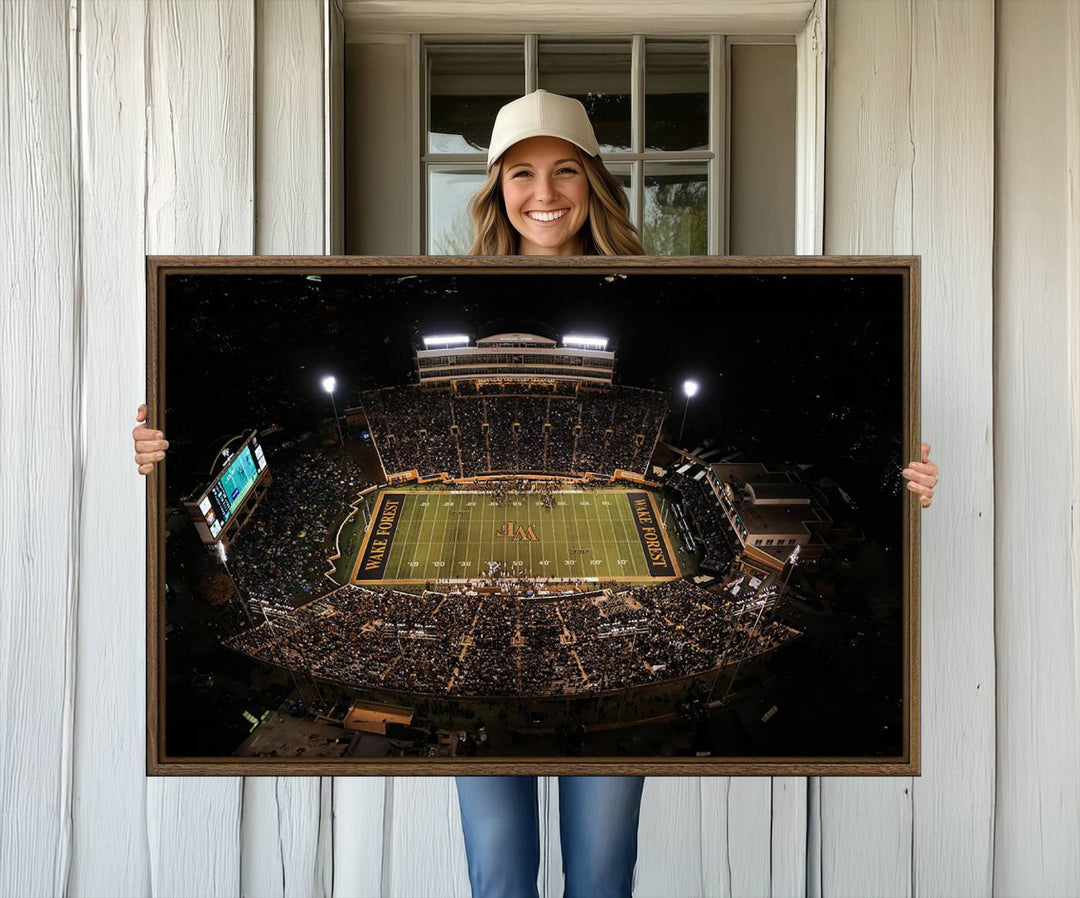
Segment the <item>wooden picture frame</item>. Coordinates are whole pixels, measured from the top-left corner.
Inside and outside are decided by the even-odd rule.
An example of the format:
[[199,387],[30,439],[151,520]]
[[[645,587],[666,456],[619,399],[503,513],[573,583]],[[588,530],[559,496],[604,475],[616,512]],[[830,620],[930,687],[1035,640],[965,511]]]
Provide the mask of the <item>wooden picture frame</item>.
[[[919,506],[898,473],[919,449],[919,257],[666,257],[147,257],[147,261],[147,422],[171,441],[167,459],[147,479],[147,771],[154,775],[457,775],[482,774],[919,775]],[[318,378],[337,372],[342,392],[319,393]],[[700,381],[700,394],[679,391],[683,377]]]

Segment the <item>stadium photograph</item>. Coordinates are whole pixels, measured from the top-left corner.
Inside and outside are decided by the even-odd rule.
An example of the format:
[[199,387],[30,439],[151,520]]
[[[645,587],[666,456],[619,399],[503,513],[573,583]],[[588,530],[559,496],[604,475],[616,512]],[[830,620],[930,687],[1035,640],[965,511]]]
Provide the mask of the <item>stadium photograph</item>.
[[381,762],[404,774],[424,762],[539,760],[896,759],[910,750],[910,602],[906,600],[902,462],[907,381],[907,281],[899,273],[784,269],[764,273],[699,269],[483,271],[477,268],[321,270],[297,263],[258,273],[186,267],[161,279],[163,422],[171,447],[164,467],[163,590],[155,597],[161,758],[262,760],[274,772]]

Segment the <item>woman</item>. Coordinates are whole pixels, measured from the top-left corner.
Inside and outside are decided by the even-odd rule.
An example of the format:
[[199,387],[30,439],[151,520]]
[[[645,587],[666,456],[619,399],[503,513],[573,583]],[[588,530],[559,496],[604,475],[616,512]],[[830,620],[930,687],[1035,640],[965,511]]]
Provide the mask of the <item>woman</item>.
[[[498,113],[489,144],[487,179],[469,205],[475,233],[471,254],[490,255],[642,255],[644,251],[629,217],[625,192],[599,159],[599,146],[583,106],[576,100],[540,90],[507,104]],[[637,851],[637,829],[644,777],[563,777],[559,777],[560,827],[566,898],[630,896]],[[456,778],[473,898],[515,898],[536,895],[539,864],[539,815],[536,777],[460,777]]]
[[[622,188],[600,161],[598,144],[583,106],[575,100],[538,90],[501,108],[489,143],[487,180],[469,205],[475,232],[472,255],[641,255],[644,251],[628,215],[628,204]],[[637,830],[644,777],[563,777],[559,777],[560,826],[566,898],[630,896],[637,851]],[[536,777],[460,777],[456,778],[473,898],[514,898],[537,895],[539,859],[539,813]],[[929,445],[923,444],[920,462],[913,462],[902,472],[925,508],[933,498],[938,468],[928,459]],[[139,473],[149,473],[169,446],[163,434],[140,425],[133,430]],[[136,420],[146,421],[146,405],[140,407]]]

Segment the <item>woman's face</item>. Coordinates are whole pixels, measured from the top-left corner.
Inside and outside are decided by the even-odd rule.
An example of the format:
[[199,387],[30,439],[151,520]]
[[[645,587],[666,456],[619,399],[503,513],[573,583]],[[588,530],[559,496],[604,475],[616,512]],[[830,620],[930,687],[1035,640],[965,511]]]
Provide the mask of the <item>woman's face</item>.
[[584,245],[578,234],[588,218],[589,187],[578,150],[573,144],[558,138],[542,136],[525,139],[509,148],[502,158],[500,180],[502,195],[508,218],[520,237],[519,253],[523,255],[567,255],[580,254]]

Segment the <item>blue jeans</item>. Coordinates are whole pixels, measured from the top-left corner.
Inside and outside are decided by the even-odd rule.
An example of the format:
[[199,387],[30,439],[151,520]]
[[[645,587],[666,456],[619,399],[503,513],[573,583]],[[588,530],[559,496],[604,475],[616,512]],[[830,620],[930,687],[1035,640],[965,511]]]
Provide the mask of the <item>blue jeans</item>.
[[[564,898],[630,898],[637,851],[637,832],[644,777],[559,776],[560,829],[564,879]],[[536,777],[489,776],[456,778],[473,898],[538,898],[537,880],[539,868],[539,813]]]

